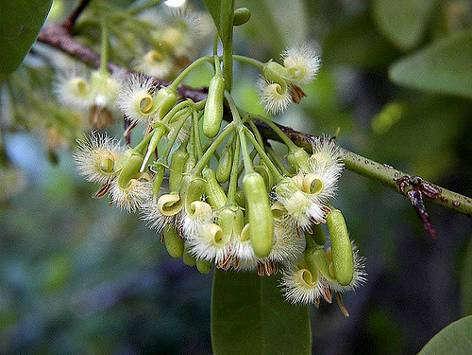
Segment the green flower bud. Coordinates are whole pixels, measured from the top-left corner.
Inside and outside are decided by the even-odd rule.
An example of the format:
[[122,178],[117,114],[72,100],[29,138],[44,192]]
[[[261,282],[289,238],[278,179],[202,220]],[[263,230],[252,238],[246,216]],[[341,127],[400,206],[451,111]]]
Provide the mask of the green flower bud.
[[250,10],[244,7],[243,8],[239,8],[234,11],[233,24],[233,26],[240,26],[248,22],[251,16],[251,14]]
[[203,132],[207,137],[212,138],[217,135],[220,129],[221,124],[223,116],[223,106],[225,83],[223,76],[219,74],[215,74],[215,75],[210,82],[208,91],[207,100],[205,106],[203,120]]
[[166,227],[163,232],[164,243],[167,251],[170,256],[174,258],[180,258],[183,256],[184,246],[184,242],[182,238],[178,234],[175,228],[171,226]]
[[337,281],[344,286],[349,284],[352,280],[354,271],[352,246],[350,241],[346,223],[341,211],[337,210],[333,210],[327,215],[326,219],[331,241],[331,248],[334,273]]
[[169,176],[169,187],[170,191],[178,191],[181,185],[183,177],[183,173],[185,172],[185,166],[189,156],[188,152],[186,151],[186,147],[187,143],[185,141],[173,154],[171,158]]
[[230,175],[231,172],[233,155],[231,149],[230,150],[228,146],[223,153],[218,163],[215,173],[216,178],[219,183],[221,183],[225,182],[229,179]]
[[224,207],[226,205],[227,199],[226,195],[224,191],[216,179],[215,174],[213,170],[209,168],[205,168],[202,172],[202,177],[206,180],[205,191],[209,202],[211,206],[217,209]]
[[246,198],[245,200],[244,192],[242,190],[238,190],[235,195],[235,199],[236,203],[244,209],[246,206]]
[[272,248],[273,236],[273,219],[264,181],[261,175],[256,172],[252,172],[245,175],[243,179],[243,190],[246,197],[249,223],[249,231],[251,242],[255,255],[262,258],[268,256]]
[[162,119],[170,110],[176,103],[178,98],[177,92],[169,87],[165,87],[160,89],[157,94],[155,98],[155,104],[158,110],[156,111],[158,119]]
[[212,265],[213,264],[209,261],[208,261],[201,259],[197,259],[196,262],[196,267],[198,271],[202,274],[207,274],[211,271]]

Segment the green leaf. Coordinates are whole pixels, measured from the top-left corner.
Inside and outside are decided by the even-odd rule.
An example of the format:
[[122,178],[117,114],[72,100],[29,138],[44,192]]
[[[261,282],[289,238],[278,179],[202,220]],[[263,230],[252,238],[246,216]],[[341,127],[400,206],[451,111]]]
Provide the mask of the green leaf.
[[247,354],[256,355],[261,354],[273,354],[296,355],[311,354],[311,330],[308,306],[291,305],[283,300],[276,277],[260,277],[253,273],[244,273],[222,272],[217,270],[214,276],[212,298],[212,344],[214,355]]
[[373,4],[373,12],[374,18],[380,29],[394,44],[403,49],[409,49],[414,47],[421,39],[426,27],[428,21],[434,9],[438,4],[437,0],[375,0]]
[[453,94],[465,97],[472,98],[472,31],[460,32],[438,41],[426,48],[394,64],[390,69],[390,79],[396,83],[416,89],[447,94]]
[[438,354],[444,354],[465,355],[470,354],[472,347],[472,316],[468,316],[455,321],[444,328],[431,339],[423,348],[419,353],[419,355]]
[[212,17],[223,45],[232,38],[233,25],[234,7],[234,0],[203,0]]
[[472,239],[471,239],[468,246],[467,250],[464,256],[462,272],[461,285],[461,290],[463,314],[472,314]]
[[0,54],[0,81],[17,68],[30,49],[38,34],[40,29],[46,18],[53,0],[17,0],[13,1],[0,1]]

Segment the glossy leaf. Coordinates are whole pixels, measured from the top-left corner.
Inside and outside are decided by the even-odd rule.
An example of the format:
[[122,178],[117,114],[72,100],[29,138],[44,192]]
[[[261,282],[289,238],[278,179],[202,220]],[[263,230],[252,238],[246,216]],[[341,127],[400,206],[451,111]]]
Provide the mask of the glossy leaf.
[[405,58],[393,65],[390,69],[390,77],[392,81],[402,85],[417,89],[434,92],[459,95],[465,97],[472,98],[472,31],[467,31],[454,34],[435,43],[411,56]]
[[237,273],[216,271],[214,276],[212,298],[212,345],[214,354],[218,355],[245,354],[276,354],[293,355],[311,354],[311,330],[308,306],[291,305],[283,300],[277,277],[260,277],[253,273]]
[[375,0],[373,4],[373,10],[374,18],[380,29],[385,35],[389,39],[400,48],[404,49],[408,49],[412,48],[419,43],[425,30],[428,20],[434,9],[439,3],[435,0]]
[[448,325],[433,337],[423,348],[419,353],[419,355],[447,354],[464,355],[470,354],[472,347],[472,316],[467,316],[456,321]]
[[0,50],[1,54],[0,59],[0,80],[16,69],[28,52],[36,38],[46,18],[53,0],[16,0],[14,1],[0,1]]
[[470,239],[468,247],[466,253],[464,257],[462,272],[461,271],[462,276],[460,285],[461,289],[462,302],[463,314],[467,315],[468,314],[472,314],[472,239]]
[[234,4],[234,0],[203,0],[209,12],[212,17],[223,45],[229,40],[231,40],[233,27]]

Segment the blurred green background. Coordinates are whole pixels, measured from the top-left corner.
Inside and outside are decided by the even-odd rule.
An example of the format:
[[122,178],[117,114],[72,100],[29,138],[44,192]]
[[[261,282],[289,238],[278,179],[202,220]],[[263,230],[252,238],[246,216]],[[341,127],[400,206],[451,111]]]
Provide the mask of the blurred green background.
[[[16,125],[11,121],[5,99],[0,113],[2,156],[6,162],[0,176],[0,353],[113,353],[210,354],[210,296],[211,278],[168,257],[157,235],[135,217],[113,208],[104,200],[93,200],[94,189],[77,176],[69,149],[57,147],[52,151],[44,146],[44,136],[35,133],[35,124]],[[252,10],[251,22],[235,31],[235,47],[238,52],[261,60],[276,59],[283,48],[305,40],[314,41],[320,48],[323,65],[317,80],[306,90],[308,97],[276,120],[311,134],[337,134],[341,145],[368,157],[418,175],[465,195],[472,196],[472,4],[466,0],[291,0],[243,0],[235,2]],[[322,304],[319,309],[313,309],[313,347],[316,354],[415,354],[440,329],[464,315],[472,314],[472,222],[470,218],[434,205],[426,204],[439,236],[434,241],[425,233],[415,212],[405,199],[393,191],[347,171],[342,178],[336,204],[345,212],[351,235],[367,258],[368,284],[356,292],[345,295],[345,303],[352,316],[346,320],[335,305]],[[247,110],[262,112],[254,84],[257,74],[245,67],[236,66],[234,91],[239,103]],[[74,2],[55,1],[49,21],[58,21],[66,15]],[[28,57],[25,62],[34,68],[35,75],[51,76],[51,72]],[[203,85],[206,74],[193,75],[189,84]],[[52,50],[44,46],[36,46],[35,51],[47,53]],[[116,56],[116,62],[129,65],[129,59]],[[200,1],[188,1],[197,9],[203,7]],[[199,49],[203,52],[211,50],[209,43]],[[29,100],[19,90],[18,100]],[[118,7],[129,1],[111,1]],[[119,135],[121,123],[113,129]]]

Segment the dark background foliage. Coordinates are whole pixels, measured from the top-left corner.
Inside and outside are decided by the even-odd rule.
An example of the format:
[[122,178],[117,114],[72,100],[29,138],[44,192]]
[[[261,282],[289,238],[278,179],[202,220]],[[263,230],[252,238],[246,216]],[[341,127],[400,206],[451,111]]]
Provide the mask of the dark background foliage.
[[[0,352],[157,353],[210,354],[210,298],[211,276],[201,276],[197,271],[169,258],[155,233],[149,230],[136,218],[110,207],[105,200],[92,200],[93,188],[83,183],[76,173],[69,150],[58,150],[58,164],[51,164],[37,136],[21,130],[4,134],[7,157],[24,177],[1,181],[2,197],[16,187],[19,191],[0,202]],[[459,34],[466,33],[471,40],[472,5],[466,0],[419,1],[307,0],[303,1],[245,0],[236,3],[248,7],[253,13],[250,23],[235,32],[235,49],[260,59],[277,58],[283,47],[305,39],[316,40],[322,53],[323,65],[319,78],[307,89],[308,98],[280,118],[280,122],[313,134],[337,134],[341,144],[368,157],[416,174],[468,196],[472,195],[471,89],[472,69],[468,72],[468,86],[448,75],[472,62],[471,50],[447,46],[445,51],[422,57],[423,50]],[[367,258],[368,284],[356,292],[346,295],[345,301],[352,317],[345,319],[335,305],[323,304],[312,312],[313,346],[316,353],[326,354],[415,353],[438,331],[456,319],[472,313],[472,251],[470,218],[431,204],[427,206],[439,236],[434,240],[426,235],[415,212],[403,197],[371,180],[347,171],[341,180],[337,205],[345,211],[351,235]],[[253,86],[255,73],[237,66],[235,74],[235,94],[244,107],[254,111],[261,111]],[[55,1],[55,19],[60,18],[71,4]],[[403,63],[414,55],[419,56],[412,67]]]

